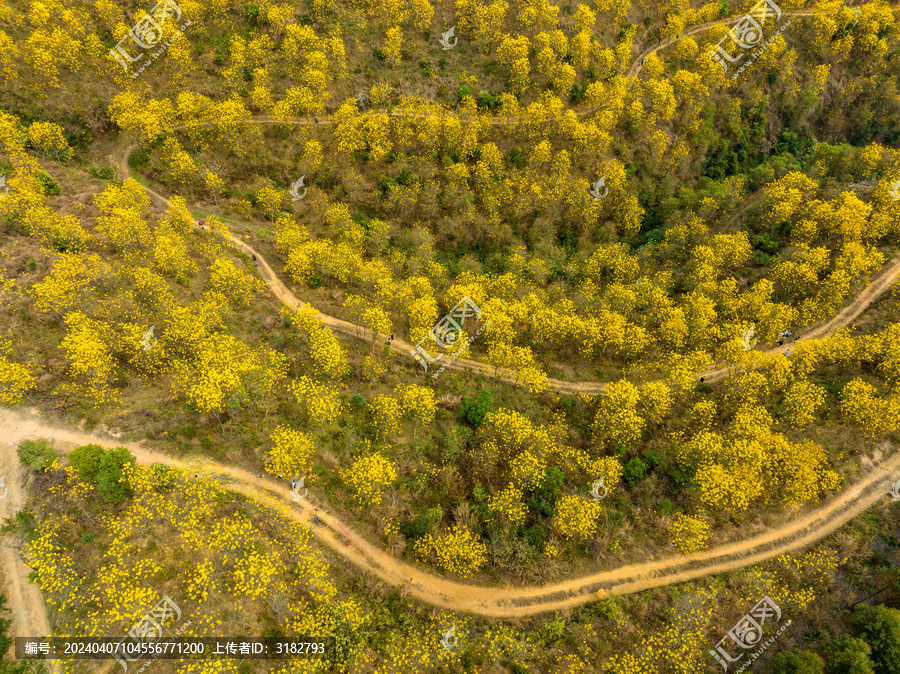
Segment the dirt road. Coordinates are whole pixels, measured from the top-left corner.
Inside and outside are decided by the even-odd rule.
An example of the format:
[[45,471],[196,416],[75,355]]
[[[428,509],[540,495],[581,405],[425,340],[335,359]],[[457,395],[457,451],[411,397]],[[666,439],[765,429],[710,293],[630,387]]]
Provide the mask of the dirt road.
[[[26,565],[20,552],[20,542],[17,536],[7,535],[0,539],[0,562],[3,570],[4,592],[7,599],[7,605],[12,611],[12,622],[10,635],[16,637],[35,637],[50,636],[51,632],[43,599],[38,585],[31,583],[28,578],[31,568]],[[10,442],[18,442],[7,430],[6,410],[1,410],[0,416],[0,472],[3,482],[0,492],[0,520],[11,517],[24,506],[27,500],[27,493],[22,485],[26,472],[17,455],[15,447]],[[51,671],[57,674],[61,671],[58,660],[50,660]]]
[[[847,326],[893,285],[900,274],[900,255],[888,263],[875,280],[836,316],[802,333],[799,338],[805,340],[823,337]],[[304,305],[278,277],[260,253],[238,237],[230,236],[230,242],[247,255],[256,256],[260,276],[275,296],[285,305],[294,308]],[[453,362],[446,358],[432,365],[432,370],[444,365],[449,369],[476,373],[485,376],[495,376],[500,380],[513,385],[519,384],[519,378],[515,372],[502,368],[496,370],[491,366],[473,359],[460,358]],[[547,388],[561,393],[596,395],[606,392],[606,383],[593,381],[571,382],[549,377],[544,380]],[[354,337],[372,334],[367,329],[316,310],[320,320],[334,331]],[[254,122],[268,124],[301,125],[332,125],[335,120],[332,116],[323,116],[314,121],[298,118],[281,120],[262,115],[250,118]],[[645,51],[637,57],[627,72],[629,83],[639,74],[643,60],[648,55],[672,46],[678,40],[669,40]],[[120,175],[133,177],[128,160],[136,145],[124,145],[117,163]],[[714,365],[699,375],[709,382],[719,381],[728,376],[729,367]],[[729,25],[739,20],[743,15],[715,21],[688,29],[684,35],[691,35],[706,31],[717,25]],[[411,359],[414,346],[397,337],[390,344],[391,349]],[[495,126],[508,126],[520,123],[525,117],[490,117],[490,123]],[[158,206],[164,209],[168,207],[169,200],[148,186],[143,187]],[[807,17],[825,13],[825,10],[785,11],[784,16]],[[756,350],[756,354],[774,354],[787,352],[792,346],[788,344],[766,350]],[[183,130],[191,126],[213,126],[215,122],[199,122],[174,126],[172,130]],[[393,110],[390,115],[394,117],[420,117],[425,115]],[[576,111],[579,116],[591,115],[595,108],[582,108]],[[760,367],[765,363],[765,359],[759,359],[749,367]],[[387,335],[377,335],[378,340],[386,341]],[[749,198],[754,201],[759,198],[755,195]]]
[[[140,463],[161,462],[190,474],[199,473],[209,476],[220,476],[228,482],[224,488],[241,493],[282,512],[309,528],[318,539],[347,561],[392,586],[404,586],[411,595],[422,601],[450,610],[500,618],[520,617],[574,607],[595,600],[598,588],[613,594],[627,594],[740,568],[786,553],[801,550],[821,539],[860,513],[887,498],[890,485],[900,471],[900,451],[869,470],[860,482],[851,486],[830,502],[798,518],[761,535],[687,556],[674,555],[669,558],[631,565],[543,586],[493,588],[451,581],[397,559],[365,540],[328,511],[324,506],[306,499],[295,502],[286,484],[257,476],[240,468],[207,460],[182,461],[152,450],[143,443],[122,443],[109,436],[59,427],[42,420],[34,413],[0,409],[1,442],[9,449],[9,442],[52,436],[58,450],[69,451],[79,444],[94,443],[109,446],[124,445],[132,451]],[[314,525],[312,520],[315,515],[325,524]],[[338,533],[351,541],[350,547],[344,544]],[[5,452],[8,466],[10,452]]]
[[[128,445],[141,462],[159,461],[189,471],[226,475],[235,481],[227,487],[253,497],[272,507],[284,509],[314,532],[315,536],[347,560],[393,585],[407,585],[411,594],[421,600],[448,609],[497,617],[524,616],[576,606],[592,600],[601,587],[614,594],[634,592],[738,568],[810,545],[883,498],[892,475],[900,468],[900,454],[891,458],[829,504],[764,535],[693,555],[633,565],[541,587],[505,588],[480,587],[449,581],[400,561],[364,540],[325,510],[305,500],[294,503],[286,487],[241,470],[207,461],[182,462],[137,445]],[[22,470],[10,441],[52,436],[62,450],[93,441],[108,446],[123,444],[109,437],[52,426],[29,413],[0,410],[0,469],[5,475],[6,497],[0,500],[0,515],[6,517],[22,507],[26,497],[20,485]],[[49,635],[49,626],[39,589],[27,581],[28,570],[7,537],[0,558],[6,571],[7,596],[16,616],[14,635]],[[900,258],[895,258],[864,291],[836,316],[802,336],[806,339],[820,337],[851,324],[868,306],[891,287],[900,273]],[[231,242],[246,254],[258,256],[260,275],[278,299],[293,308],[301,303],[256,250],[235,236]],[[560,392],[598,394],[606,389],[601,382],[569,382],[548,378],[547,386]],[[319,312],[319,319],[336,331],[356,337],[358,326]],[[460,359],[448,367],[492,376],[494,368],[474,360]],[[630,80],[639,74],[644,57],[675,44],[672,39],[640,54],[626,73]],[[689,28],[687,36],[738,21],[739,16]],[[727,376],[727,368],[711,368],[705,375],[710,382]],[[491,118],[493,126],[518,125],[520,117]],[[130,175],[127,161],[133,147],[125,147],[119,162],[123,175]],[[395,338],[390,348],[408,355],[413,346]],[[517,383],[515,373],[502,370],[497,374],[504,382]],[[156,202],[165,208],[169,200],[146,187]],[[792,16],[813,16],[822,10],[807,10],[785,13]],[[265,124],[286,123],[268,118],[254,118]],[[290,124],[311,125],[311,120],[292,119]],[[348,537],[353,545],[345,546],[336,531]],[[333,117],[322,117],[317,123],[333,124]],[[314,514],[326,524],[312,525]],[[580,116],[592,114],[593,109],[577,111]],[[788,345],[770,351],[786,352]],[[397,118],[408,113],[392,112]]]
[[[798,339],[805,340],[822,338],[848,326],[874,302],[890,289],[900,276],[900,254],[885,266],[868,286],[834,317],[800,334]],[[232,235],[228,238],[232,244],[247,255],[256,256],[260,276],[270,290],[283,304],[295,309],[308,303],[301,301],[275,273],[261,254],[241,239]],[[597,395],[605,392],[607,384],[600,382],[573,382],[547,377],[544,382],[547,388],[563,393]],[[317,311],[318,318],[332,330],[353,337],[364,335],[363,339],[371,339],[371,331],[355,324]],[[446,362],[447,369],[471,372],[486,376],[494,376],[494,368],[477,360],[462,358],[450,363],[448,358],[433,364],[432,371]],[[729,367],[715,365],[700,375],[710,382],[716,382],[728,376]],[[396,336],[389,348],[412,359],[413,346]],[[497,379],[516,386],[520,380],[514,372],[501,368],[496,373]],[[160,208],[168,208],[168,199],[149,187],[143,187]],[[787,352],[793,345],[787,344],[780,347],[756,350],[756,354],[775,354]],[[136,146],[129,146],[121,154],[120,167],[128,167],[128,158]],[[761,367],[766,361],[760,358],[749,367]],[[378,335],[378,340],[386,341],[387,335]],[[125,171],[127,175],[134,177],[129,171]]]

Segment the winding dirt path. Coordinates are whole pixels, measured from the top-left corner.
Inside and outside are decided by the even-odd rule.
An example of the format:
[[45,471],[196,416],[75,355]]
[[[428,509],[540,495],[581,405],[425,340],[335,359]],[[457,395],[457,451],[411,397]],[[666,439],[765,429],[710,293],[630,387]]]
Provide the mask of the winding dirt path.
[[[900,276],[900,253],[884,266],[873,281],[836,315],[800,334],[798,340],[820,339],[847,327],[873,303],[889,290]],[[295,309],[310,304],[299,299],[276,274],[262,255],[239,237],[231,235],[227,239],[242,252],[257,259],[259,275],[274,295],[285,305]],[[450,362],[449,357],[432,365],[435,371],[440,365],[453,370],[471,372],[490,377],[515,385],[519,384],[520,378],[513,371],[503,368],[497,369],[478,360],[463,358]],[[574,382],[548,377],[544,381],[547,388],[563,393],[597,395],[604,393],[607,385],[597,381]],[[323,313],[312,307],[317,313],[317,317],[333,331],[357,338],[361,335],[371,335],[371,331],[348,321]],[[758,356],[784,354],[794,347],[792,343],[776,347],[752,351],[758,358],[749,364],[750,368],[762,367],[767,360]],[[707,381],[716,382],[725,379],[731,370],[730,366],[714,365],[700,375]],[[415,347],[396,336],[389,346],[393,350],[411,359]],[[127,176],[135,178],[128,168],[128,158],[137,146],[133,145],[125,148],[119,161],[120,170]],[[142,186],[160,208],[166,209],[170,201],[147,185]],[[386,341],[387,335],[379,334],[376,339]]]
[[[872,282],[837,315],[799,335],[797,340],[805,340],[822,338],[848,326],[875,301],[891,287],[900,275],[900,254],[886,265]],[[260,253],[236,236],[229,236],[230,242],[247,255],[256,256],[260,276],[275,296],[288,307],[297,308],[309,304],[300,300],[275,273]],[[469,372],[496,378],[506,383],[519,385],[520,379],[514,371],[504,368],[495,368],[478,360],[461,358],[451,362],[448,356],[432,365],[433,370],[443,366],[447,369]],[[548,377],[544,381],[546,387],[561,393],[595,395],[604,394],[607,384],[595,381],[574,382]],[[355,324],[321,312],[313,307],[321,321],[334,331],[354,337],[372,334],[369,330]],[[334,124],[334,116],[315,117],[313,122],[306,118],[275,119],[266,115],[252,116],[249,121],[254,123],[302,126]],[[645,57],[678,43],[679,38],[668,40],[641,53],[632,64],[626,74],[630,84],[639,73]],[[135,178],[127,161],[138,144],[126,145],[117,159],[119,175]],[[750,369],[765,365],[766,359],[758,356],[786,353],[793,347],[790,343],[779,347],[755,350],[756,360],[749,364]],[[741,19],[742,15],[721,19],[687,29],[682,36],[691,35],[706,31],[718,25],[730,25]],[[727,377],[733,366],[717,364],[699,375],[709,382],[717,382]],[[396,337],[388,346],[394,351],[410,358],[414,352],[414,346]],[[496,126],[511,126],[529,118],[521,116],[491,117],[490,124]],[[806,17],[829,13],[821,9],[785,11],[783,17]],[[161,209],[168,208],[169,200],[148,186],[143,187]],[[214,126],[215,122],[207,121],[173,126],[171,131],[201,126]],[[425,113],[410,113],[402,111],[390,111],[389,117],[427,117]],[[580,116],[591,115],[597,108],[583,108],[575,111]],[[376,339],[387,342],[387,335],[378,334]],[[892,12],[900,10],[897,6]]]
[[[281,512],[309,528],[318,539],[347,561],[392,586],[402,586],[417,599],[445,609],[499,618],[514,618],[575,607],[596,599],[598,588],[613,594],[627,594],[745,567],[779,555],[804,549],[887,497],[894,474],[900,471],[900,451],[869,470],[865,477],[828,503],[774,529],[740,542],[716,547],[699,553],[634,564],[542,586],[506,587],[481,586],[451,581],[397,559],[358,535],[320,504],[306,498],[296,503],[287,487],[234,466],[224,465],[205,459],[180,460],[147,448],[144,442],[122,443],[109,436],[55,426],[43,421],[35,411],[0,410],[0,425],[5,461],[14,455],[8,443],[43,437],[53,437],[57,449],[68,452],[77,445],[95,443],[105,446],[126,446],[142,464],[160,462],[187,473],[202,473],[206,479],[226,481],[224,488],[241,493]],[[324,524],[312,524],[316,515]],[[343,538],[349,539],[351,546],[344,545]]]
[[[184,471],[222,476],[232,481],[227,487],[286,513],[306,526],[338,555],[391,585],[407,587],[410,594],[423,601],[447,609],[494,617],[513,618],[574,607],[595,599],[598,588],[614,594],[627,594],[739,568],[811,545],[884,498],[894,473],[900,470],[900,452],[870,470],[866,477],[829,503],[792,522],[753,538],[690,555],[636,564],[544,586],[491,588],[450,581],[401,561],[366,541],[323,507],[306,499],[296,502],[284,486],[235,467],[199,459],[183,461],[150,450],[141,443],[121,443],[110,437],[53,426],[41,420],[35,410],[28,413],[0,408],[0,471],[4,471],[7,497],[0,499],[0,516],[9,517],[26,503],[20,480],[23,470],[11,443],[48,436],[56,440],[58,449],[71,450],[74,446],[93,442],[106,446],[126,445],[141,463],[160,462]],[[27,580],[28,570],[6,539],[0,558],[7,573],[7,597],[16,614],[14,635],[51,634],[40,590]],[[804,340],[821,337],[849,325],[894,283],[900,273],[900,256],[887,265],[876,279],[836,316],[803,335]],[[257,255],[260,275],[278,300],[294,308],[302,304],[256,250],[233,235],[230,241],[247,255]],[[548,387],[566,393],[603,393],[605,385],[599,382],[570,382],[547,378]],[[356,337],[360,327],[320,312],[319,319],[336,331]],[[459,359],[447,368],[492,375],[493,368],[475,360]],[[678,40],[669,40],[640,54],[626,73],[629,80],[637,76],[645,57],[672,45]],[[283,121],[264,117],[252,119],[260,123],[305,125],[334,123],[332,116],[313,121],[298,119]],[[693,27],[683,34],[691,35],[739,20],[739,16]],[[129,175],[128,159],[134,147],[125,147],[118,163],[122,174]],[[727,376],[728,368],[711,368],[705,375],[711,382]],[[408,355],[413,346],[396,338],[390,348]],[[491,118],[491,125],[502,126],[518,123],[522,118]],[[505,382],[518,383],[515,374],[501,369],[496,375]],[[146,186],[147,193],[165,208],[169,200]],[[812,16],[824,10],[807,10],[785,13],[792,16]],[[788,345],[768,351],[774,353],[788,351]],[[391,116],[410,116],[401,112],[391,112]],[[592,114],[592,110],[578,111],[579,115]],[[324,524],[312,524],[314,515]],[[347,547],[342,536],[352,543]]]
[[[4,593],[7,599],[7,607],[12,610],[12,622],[10,636],[19,637],[43,637],[52,635],[44,602],[38,585],[31,583],[28,578],[31,568],[25,564],[18,536],[7,534],[0,539],[0,560],[3,570]],[[17,441],[5,432],[7,425],[2,409],[0,413],[0,475],[3,479],[3,485],[0,489],[0,521],[11,517],[25,506],[27,499],[27,492],[23,485],[26,475],[26,470],[19,460],[15,447],[9,443]],[[60,674],[60,660],[48,661],[54,674]]]

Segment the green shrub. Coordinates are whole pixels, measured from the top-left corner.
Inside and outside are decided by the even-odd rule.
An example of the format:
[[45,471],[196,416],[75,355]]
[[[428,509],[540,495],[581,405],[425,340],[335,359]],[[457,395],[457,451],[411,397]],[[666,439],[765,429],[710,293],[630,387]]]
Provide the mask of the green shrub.
[[647,467],[645,463],[639,458],[635,457],[625,466],[624,473],[624,478],[629,486],[633,486],[637,481],[644,478],[646,473]]
[[580,103],[583,99],[585,94],[585,89],[581,83],[575,82],[572,86],[569,93],[570,97],[571,103],[576,104]]
[[116,175],[114,168],[106,166],[99,166],[95,165],[88,168],[88,173],[93,176],[104,180],[111,181],[115,179]]
[[110,504],[116,504],[133,494],[127,483],[122,481],[125,465],[129,463],[134,465],[136,458],[125,448],[119,447],[107,450],[94,443],[76,448],[69,456],[69,462],[78,472],[82,480],[95,486],[103,501]]
[[551,647],[562,639],[565,629],[566,621],[562,618],[549,621],[540,627],[537,634],[546,647]]
[[84,232],[81,228],[77,227],[62,227],[58,228],[53,232],[52,243],[54,250],[61,253],[78,253],[84,250],[87,246]]
[[555,504],[561,494],[564,476],[561,470],[555,466],[551,466],[546,470],[543,482],[526,500],[526,505],[535,512],[546,517],[552,516],[555,511]]
[[69,454],[69,464],[77,470],[80,478],[84,481],[92,484],[95,483],[99,467],[100,458],[106,450],[99,445],[93,444],[89,444],[78,447]]
[[38,171],[34,174],[42,186],[42,188],[45,195],[59,195],[61,191],[59,184],[54,178],[44,171]]
[[621,611],[616,599],[609,597],[596,603],[593,608],[595,613],[605,618],[614,623]]
[[523,536],[524,540],[527,542],[537,550],[542,550],[544,544],[547,539],[548,535],[547,529],[539,524],[535,524],[524,531]]
[[646,462],[648,468],[652,469],[659,465],[662,460],[662,456],[657,451],[649,450],[644,453],[643,457]]
[[480,426],[486,416],[491,410],[494,403],[493,395],[489,389],[485,388],[478,394],[477,398],[463,397],[460,404],[459,413],[460,419],[474,427]]
[[131,168],[136,169],[143,167],[148,166],[150,162],[150,156],[151,152],[150,148],[145,147],[141,147],[131,153],[128,161]]
[[824,665],[824,661],[817,655],[809,651],[801,651],[798,653],[779,653],[774,656],[771,661],[770,667],[772,674],[824,674],[825,670]]
[[494,110],[498,104],[498,99],[485,90],[481,90],[478,95],[476,101],[478,107],[485,110]]
[[153,462],[150,467],[150,473],[154,490],[158,492],[165,492],[169,490],[174,486],[176,478],[176,471],[169,466],[161,463]]
[[52,464],[56,457],[56,453],[53,449],[49,440],[43,439],[37,440],[29,440],[21,442],[17,451],[20,460],[26,465],[35,470],[43,470]]

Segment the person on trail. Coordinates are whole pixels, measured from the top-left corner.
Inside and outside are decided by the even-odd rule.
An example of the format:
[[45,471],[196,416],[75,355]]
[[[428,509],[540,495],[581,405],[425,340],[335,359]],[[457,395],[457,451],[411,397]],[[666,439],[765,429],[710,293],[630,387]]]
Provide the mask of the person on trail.
[[778,344],[779,347],[783,345],[783,340],[780,340],[779,339]]
[[644,64],[644,60],[646,59],[642,58],[640,64],[641,68]]

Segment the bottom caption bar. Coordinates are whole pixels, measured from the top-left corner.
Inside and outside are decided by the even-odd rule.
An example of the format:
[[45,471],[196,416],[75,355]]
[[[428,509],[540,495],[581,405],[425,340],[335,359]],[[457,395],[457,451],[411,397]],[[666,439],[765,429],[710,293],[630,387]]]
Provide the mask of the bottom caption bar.
[[317,657],[329,654],[333,647],[333,638],[321,639],[297,637],[292,639],[225,637],[155,637],[146,638],[58,637],[40,638],[16,637],[16,659],[120,659],[131,661],[146,657],[161,659],[201,659],[239,657],[246,659],[282,659],[308,656]]

